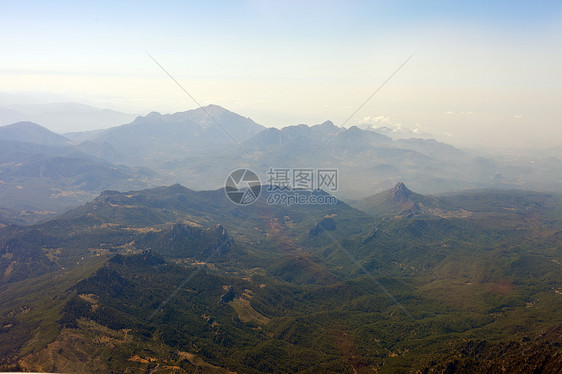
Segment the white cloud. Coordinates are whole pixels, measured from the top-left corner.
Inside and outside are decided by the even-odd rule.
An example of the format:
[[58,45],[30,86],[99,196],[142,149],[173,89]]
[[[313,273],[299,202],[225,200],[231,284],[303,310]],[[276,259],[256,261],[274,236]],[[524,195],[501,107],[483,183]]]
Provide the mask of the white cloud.
[[456,115],[467,116],[474,115],[475,113],[471,111],[466,112],[464,111],[460,112],[448,111],[444,113],[447,115]]
[[403,124],[397,120],[389,116],[380,115],[378,116],[367,116],[360,120],[360,124],[369,124],[373,125],[372,128],[383,127],[387,127],[393,129],[393,131],[403,129]]
[[521,120],[519,119],[524,119],[523,115],[518,114],[513,116],[515,118],[513,119]]
[[427,130],[426,128],[419,123],[405,125],[397,119],[386,115],[380,115],[376,116],[364,116],[359,122],[359,127],[363,129],[372,130],[383,134],[389,136],[394,139],[399,139],[416,137],[423,138],[429,138],[433,137]]

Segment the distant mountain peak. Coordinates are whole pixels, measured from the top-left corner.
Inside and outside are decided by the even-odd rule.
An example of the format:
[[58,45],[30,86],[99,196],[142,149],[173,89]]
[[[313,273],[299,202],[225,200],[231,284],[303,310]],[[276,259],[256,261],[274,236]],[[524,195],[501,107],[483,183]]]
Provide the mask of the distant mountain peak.
[[2,126],[2,128],[6,130],[9,129],[15,129],[24,130],[22,129],[40,131],[46,133],[51,131],[44,127],[36,123],[29,121],[22,121],[8,125]]
[[223,111],[230,112],[230,111],[216,104],[208,104],[208,105],[200,107],[201,108],[203,108],[207,110]]
[[398,190],[402,190],[407,189],[407,188],[403,182],[399,182],[393,187],[393,191],[394,189]]
[[69,145],[70,141],[62,135],[57,134],[42,126],[30,121],[24,121],[0,127],[0,139],[15,141],[38,144],[53,146]]
[[337,127],[332,121],[328,120],[318,125],[315,125],[315,127],[317,126],[321,127],[332,128],[337,128]]
[[404,183],[400,182],[398,182],[390,191],[390,196],[391,200],[395,201],[404,202],[410,199],[411,195],[412,195],[412,191],[407,188]]
[[187,112],[192,112],[201,115],[205,116],[210,115],[216,115],[218,116],[223,115],[227,115],[234,116],[242,118],[249,118],[240,115],[225,108],[215,104],[207,104],[209,105],[199,107],[195,109],[189,111]]
[[32,128],[43,128],[43,127],[33,122],[29,121],[22,121],[9,125],[3,126],[7,128],[9,127],[13,127]]

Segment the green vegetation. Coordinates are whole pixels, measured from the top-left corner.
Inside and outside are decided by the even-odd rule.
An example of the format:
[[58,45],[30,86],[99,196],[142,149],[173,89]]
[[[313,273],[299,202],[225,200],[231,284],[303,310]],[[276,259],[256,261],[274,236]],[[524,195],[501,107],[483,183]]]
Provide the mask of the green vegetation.
[[[444,371],[453,364],[458,370],[516,360],[522,365],[557,365],[547,357],[556,357],[562,316],[562,200],[557,195],[509,191],[485,191],[425,198],[400,188],[375,197],[369,211],[379,206],[391,214],[368,215],[341,202],[335,206],[293,207],[269,206],[262,201],[246,208],[229,204],[222,191],[196,192],[177,186],[128,193],[106,192],[91,203],[50,221],[29,227],[6,226],[0,230],[1,279],[0,304],[0,370],[86,371],[223,372],[373,372]],[[541,346],[544,358],[529,353]],[[544,336],[551,336],[546,347]]]

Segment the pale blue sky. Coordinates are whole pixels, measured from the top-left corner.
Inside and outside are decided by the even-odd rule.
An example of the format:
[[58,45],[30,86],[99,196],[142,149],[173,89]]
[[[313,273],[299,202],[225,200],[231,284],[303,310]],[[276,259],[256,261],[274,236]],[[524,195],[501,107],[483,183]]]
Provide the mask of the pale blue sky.
[[550,145],[562,143],[562,1],[322,1],[136,1],[132,2],[100,1],[0,1],[0,44],[3,48],[0,63],[0,91],[47,91],[63,94],[71,99],[123,111],[144,114],[150,111],[171,112],[197,107],[144,53],[149,52],[202,104],[214,103],[249,117],[266,126],[279,126],[301,123],[315,124],[328,119],[339,125],[415,50],[417,55],[347,125],[367,122],[418,129],[455,144]]

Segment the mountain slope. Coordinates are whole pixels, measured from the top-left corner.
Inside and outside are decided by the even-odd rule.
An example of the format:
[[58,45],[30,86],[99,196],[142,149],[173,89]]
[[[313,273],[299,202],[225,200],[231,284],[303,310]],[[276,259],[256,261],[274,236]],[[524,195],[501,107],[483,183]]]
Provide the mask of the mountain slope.
[[52,146],[62,146],[69,145],[70,141],[64,137],[49,130],[33,122],[19,122],[13,124],[0,127],[0,139],[30,143]]
[[[222,150],[226,147],[237,146],[232,137],[241,143],[265,128],[246,118],[215,105],[210,105],[196,110],[163,115],[154,112],[142,117],[137,117],[132,123],[95,133],[88,141],[96,143],[108,143],[123,157],[122,162],[137,166],[162,167],[166,163],[193,155],[203,155]],[[113,156],[101,154],[100,157],[115,160]]]
[[393,188],[368,197],[350,202],[351,205],[368,213],[376,217],[380,217],[401,214],[413,214],[425,212],[427,208],[432,208],[436,207],[437,200],[413,192],[405,186],[403,182],[398,182]]
[[[0,249],[9,255],[0,262],[1,283],[23,279],[33,274],[23,269],[33,268],[38,275],[57,268],[69,266],[78,258],[88,257],[93,253],[107,254],[119,252],[124,249],[137,251],[162,247],[166,242],[170,246],[160,251],[164,256],[171,257],[185,246],[191,246],[189,237],[195,237],[206,242],[213,241],[207,237],[214,232],[219,236],[223,227],[253,251],[253,257],[244,259],[249,264],[267,265],[271,258],[300,255],[306,246],[319,246],[326,238],[309,238],[308,233],[320,219],[328,215],[333,217],[336,226],[331,235],[337,238],[364,230],[369,224],[367,215],[341,202],[335,205],[297,206],[269,205],[265,195],[249,207],[234,205],[227,197],[223,189],[212,191],[193,191],[180,185],[145,190],[125,192],[105,191],[91,202],[68,212],[53,220],[27,227],[5,227],[0,238]],[[198,234],[206,228],[214,228],[209,234]],[[208,255],[207,247],[196,249]],[[52,254],[45,246],[56,246]],[[225,249],[235,246],[225,242]],[[199,254],[198,259],[202,260],[206,257]],[[244,251],[237,256],[246,256]]]

